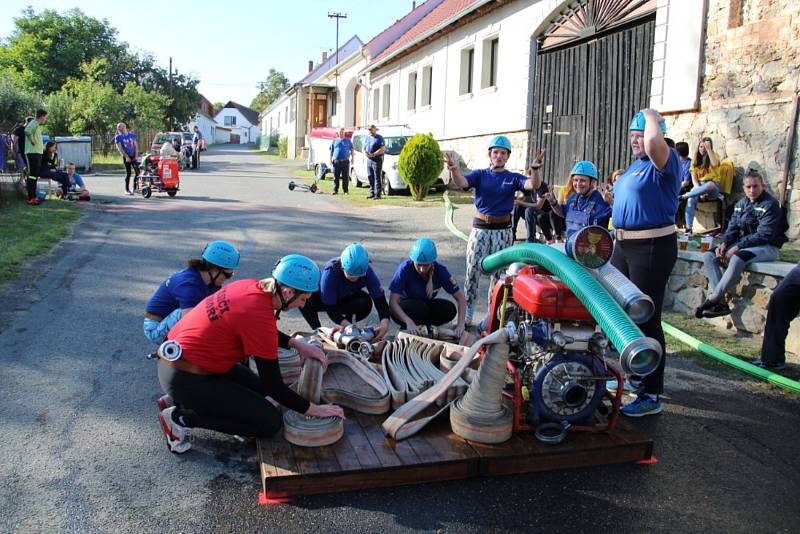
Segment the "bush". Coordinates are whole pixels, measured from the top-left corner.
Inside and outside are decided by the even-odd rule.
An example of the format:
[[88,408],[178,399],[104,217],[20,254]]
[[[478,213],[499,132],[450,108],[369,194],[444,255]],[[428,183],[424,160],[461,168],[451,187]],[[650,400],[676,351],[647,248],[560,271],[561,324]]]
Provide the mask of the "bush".
[[[269,136],[268,147],[268,148],[277,147],[278,147],[279,139],[279,135],[278,133],[274,133]],[[287,142],[288,144],[288,139]]]
[[278,146],[278,153],[281,158],[288,158],[288,138],[284,136],[279,139]]
[[15,124],[20,123],[26,115],[34,115],[37,108],[42,107],[42,101],[39,96],[20,87],[13,78],[5,73],[0,73],[0,129],[4,130],[10,130]]
[[431,134],[417,134],[406,143],[400,155],[398,166],[398,170],[402,180],[409,188],[415,200],[423,200],[427,194],[430,187],[436,180],[442,171],[444,166],[443,157],[438,143]]

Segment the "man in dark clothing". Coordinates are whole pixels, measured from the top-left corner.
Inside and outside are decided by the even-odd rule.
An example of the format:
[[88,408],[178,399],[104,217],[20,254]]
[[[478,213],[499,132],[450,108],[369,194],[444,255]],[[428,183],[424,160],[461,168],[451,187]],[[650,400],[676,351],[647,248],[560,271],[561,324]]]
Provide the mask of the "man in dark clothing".
[[28,124],[34,118],[29,116],[24,118],[23,122],[15,127],[12,131],[14,147],[14,158],[17,166],[17,170],[21,171],[27,167],[27,163],[25,157],[26,152],[25,149],[25,129]]
[[800,314],[800,262],[786,276],[770,296],[761,352],[761,358],[752,362],[755,365],[770,370],[780,370],[785,368],[785,342],[791,321]]
[[[743,185],[745,196],[737,202],[722,243],[713,251],[709,250],[702,256],[712,293],[695,311],[695,317],[717,317],[730,314],[731,310],[725,301],[725,295],[738,281],[746,266],[752,262],[765,262],[777,260],[778,250],[788,238],[780,231],[781,209],[776,199],[766,192],[763,177],[757,171],[750,171],[744,178]],[[720,266],[726,263],[728,263],[723,275]]]
[[367,163],[368,167],[368,179],[370,187],[370,194],[367,198],[379,199],[382,191],[382,168],[385,149],[385,145],[384,138],[377,133],[378,129],[374,124],[369,127],[369,135],[365,141],[365,153],[368,159]]

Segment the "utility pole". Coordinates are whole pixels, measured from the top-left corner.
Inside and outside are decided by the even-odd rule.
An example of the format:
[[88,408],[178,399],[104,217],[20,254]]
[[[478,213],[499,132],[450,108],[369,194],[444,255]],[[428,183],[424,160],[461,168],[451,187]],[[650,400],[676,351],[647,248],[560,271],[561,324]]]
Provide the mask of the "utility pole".
[[169,59],[169,95],[171,100],[170,107],[169,127],[170,131],[174,131],[174,109],[173,86],[172,63],[172,56]]
[[336,37],[335,60],[335,93],[334,98],[338,98],[338,67],[339,59],[338,55],[339,47],[339,20],[342,19],[347,18],[347,14],[339,13],[331,13],[329,12],[327,17],[336,19]]

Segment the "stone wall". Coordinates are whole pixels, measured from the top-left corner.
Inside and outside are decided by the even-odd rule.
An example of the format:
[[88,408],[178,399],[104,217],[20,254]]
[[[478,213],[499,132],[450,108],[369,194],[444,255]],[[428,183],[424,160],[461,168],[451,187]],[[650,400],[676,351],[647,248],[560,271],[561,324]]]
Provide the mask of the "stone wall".
[[[463,160],[464,165],[469,169],[487,168],[490,164],[487,147],[496,134],[450,139],[439,140],[440,148],[444,150],[451,150],[457,153]],[[506,167],[510,170],[521,172],[525,170],[528,145],[528,131],[503,133],[510,141],[512,145],[512,152]]]
[[[788,149],[787,140],[791,120],[792,98],[800,86],[800,2],[793,0],[708,0],[707,31],[699,110],[673,114],[667,117],[670,138],[687,141],[693,154],[701,137],[708,136],[713,139],[715,149],[724,158],[732,160],[737,168],[737,179],[734,184],[734,200],[741,195],[741,177],[747,168],[758,168],[764,175],[771,193],[777,195],[783,176],[783,169]],[[797,239],[800,235],[800,181],[792,179],[800,165],[800,150],[797,143],[791,149],[795,153],[786,196],[790,206],[790,238]]]
[[[729,329],[754,334],[763,334],[770,294],[794,265],[780,262],[764,264],[751,264],[752,271],[746,269],[729,300],[732,313],[729,317],[706,320]],[[689,315],[693,315],[695,308],[701,304],[707,294],[708,284],[703,268],[702,254],[694,251],[680,251],[666,290],[664,308]],[[800,363],[800,317],[792,321],[786,345],[788,360]]]

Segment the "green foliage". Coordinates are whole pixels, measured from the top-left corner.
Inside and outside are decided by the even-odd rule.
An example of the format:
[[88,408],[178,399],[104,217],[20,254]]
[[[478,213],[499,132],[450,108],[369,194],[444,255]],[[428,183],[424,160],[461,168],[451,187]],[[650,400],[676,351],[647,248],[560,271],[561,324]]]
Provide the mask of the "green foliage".
[[442,171],[444,166],[442,154],[438,143],[431,134],[417,134],[407,141],[400,155],[398,165],[398,170],[402,180],[409,188],[413,195],[415,200],[423,200],[427,194],[430,187],[436,180]]
[[259,93],[252,101],[250,107],[261,113],[280,97],[290,86],[289,79],[281,72],[277,71],[273,68],[270,68],[265,81],[258,83]]
[[143,76],[140,83],[146,90],[164,95],[171,98],[172,102],[167,112],[167,121],[175,128],[179,128],[192,120],[197,112],[200,96],[197,90],[198,80],[190,76],[173,72],[171,84],[168,71],[159,67],[154,67]]
[[165,121],[171,102],[169,98],[156,92],[148,91],[132,82],[128,82],[123,90],[122,97],[126,108],[124,116],[124,120],[137,130],[157,130],[165,128]]
[[288,138],[284,136],[279,139],[278,144],[278,152],[280,157],[284,159],[288,157]]
[[0,129],[5,130],[9,130],[13,125],[19,123],[27,115],[34,115],[36,109],[42,105],[41,100],[39,96],[20,87],[15,81],[14,77],[6,73],[0,73]]
[[45,108],[48,112],[48,117],[45,127],[49,134],[59,136],[71,135],[70,126],[70,121],[74,104],[74,99],[72,95],[64,90],[59,92],[50,94],[46,99]]
[[49,93],[58,91],[68,78],[80,76],[80,66],[97,58],[107,58],[111,64],[121,64],[112,71],[126,71],[135,57],[127,53],[125,43],[117,42],[115,29],[105,20],[98,20],[86,15],[78,8],[73,8],[61,14],[54,10],[47,9],[38,14],[29,6],[14,21],[16,27],[4,45],[0,47],[0,66],[16,72],[27,89],[38,92]]

